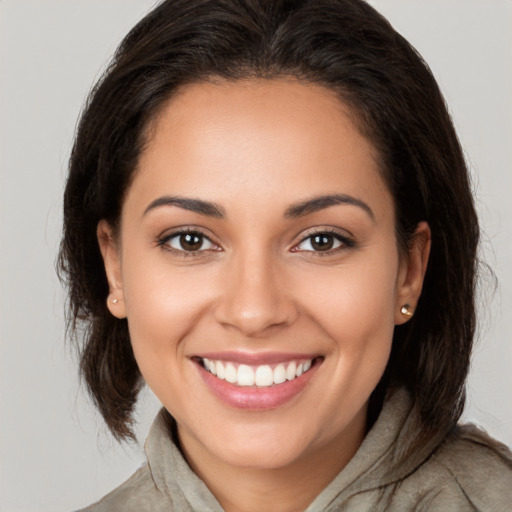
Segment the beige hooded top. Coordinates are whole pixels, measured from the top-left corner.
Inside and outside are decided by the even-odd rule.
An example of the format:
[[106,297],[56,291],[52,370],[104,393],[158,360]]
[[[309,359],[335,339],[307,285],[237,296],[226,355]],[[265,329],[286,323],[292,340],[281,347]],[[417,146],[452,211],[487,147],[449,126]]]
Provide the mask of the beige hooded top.
[[[421,449],[404,458],[413,435],[418,432],[418,415],[407,392],[398,390],[389,394],[377,421],[350,462],[307,508],[305,512],[364,511],[418,512],[422,511],[451,512],[475,511],[496,512],[512,512],[512,455],[508,449],[472,426],[459,427],[448,434],[424,444]],[[147,463],[123,484],[97,503],[80,512],[222,512],[222,508],[203,482],[194,474],[169,436],[163,411],[157,417],[151,429],[146,444]]]

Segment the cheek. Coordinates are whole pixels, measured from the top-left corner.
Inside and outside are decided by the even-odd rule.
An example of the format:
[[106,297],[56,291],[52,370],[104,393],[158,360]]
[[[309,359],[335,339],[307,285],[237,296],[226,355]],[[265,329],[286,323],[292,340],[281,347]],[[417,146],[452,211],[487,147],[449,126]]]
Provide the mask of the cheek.
[[367,396],[379,381],[388,361],[392,343],[394,329],[397,263],[398,257],[394,258],[391,250],[389,257],[389,264],[383,266],[383,259],[380,255],[370,258],[354,259],[354,263],[333,270],[332,275],[318,275],[309,287],[308,294],[304,293],[305,307],[309,314],[329,337],[336,356],[333,361],[336,366],[336,375],[345,384],[336,383],[339,389],[347,390],[348,382],[355,403],[359,402],[361,397]]
[[173,366],[177,361],[178,356],[183,356],[184,347],[182,341],[191,330],[195,328],[206,310],[210,301],[210,288],[204,284],[209,281],[200,269],[196,270],[195,277],[191,279],[190,271],[173,267],[157,262],[142,266],[135,260],[123,264],[126,270],[123,283],[130,336],[137,361],[142,372],[147,365]]
[[[308,307],[322,318],[322,322],[334,337],[352,332],[384,331],[383,327],[389,325],[392,331],[394,324],[394,315],[396,292],[396,267],[383,268],[382,263],[367,261],[362,265],[350,265],[319,276],[315,279],[308,282],[308,291],[302,295],[308,303]],[[388,334],[390,329],[385,329]]]

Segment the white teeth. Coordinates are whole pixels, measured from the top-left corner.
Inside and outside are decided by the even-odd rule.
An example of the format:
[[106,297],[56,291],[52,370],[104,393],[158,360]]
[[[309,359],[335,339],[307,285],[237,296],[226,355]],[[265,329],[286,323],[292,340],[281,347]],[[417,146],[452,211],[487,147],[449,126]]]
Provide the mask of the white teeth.
[[243,364],[238,367],[237,378],[237,384],[241,386],[253,386],[255,382],[255,374],[253,370],[250,366],[244,365]]
[[255,384],[259,387],[266,387],[270,386],[274,383],[273,378],[273,373],[272,368],[268,365],[259,366],[256,370],[255,375]]
[[280,364],[274,369],[273,374],[273,380],[274,384],[280,384],[286,381],[286,370],[284,364]]
[[238,378],[237,374],[237,370],[235,366],[231,363],[227,363],[225,369],[225,380],[230,383],[236,383]]
[[203,357],[203,365],[206,370],[220,379],[239,386],[255,386],[263,388],[293,380],[309,370],[312,365],[312,360],[292,361],[287,364],[283,363],[279,363],[274,369],[269,365],[262,365],[253,367],[243,364],[236,366],[233,362],[214,361]]
[[296,364],[295,362],[291,362],[288,366],[286,370],[286,376],[287,380],[293,380],[296,376]]
[[211,361],[206,358],[204,358],[204,364],[205,368],[209,370],[213,375],[216,375],[217,371],[216,370],[216,363],[213,361]]
[[216,367],[216,373],[217,377],[224,380],[225,378],[225,371],[223,363],[219,361],[217,361],[215,365]]

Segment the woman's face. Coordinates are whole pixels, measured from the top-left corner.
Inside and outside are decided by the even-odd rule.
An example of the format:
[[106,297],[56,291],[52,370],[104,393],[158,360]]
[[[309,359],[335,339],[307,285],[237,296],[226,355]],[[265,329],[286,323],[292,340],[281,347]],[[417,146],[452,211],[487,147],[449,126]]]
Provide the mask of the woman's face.
[[350,458],[364,437],[368,399],[384,371],[389,356],[394,326],[406,320],[399,312],[403,303],[417,303],[428,250],[428,227],[421,225],[409,256],[398,253],[393,200],[379,172],[374,148],[356,129],[346,109],[332,93],[322,87],[284,80],[195,84],[184,89],[168,103],[149,130],[149,141],[123,205],[119,239],[113,241],[106,223],[100,223],[98,233],[111,288],[109,307],[114,316],[127,317],[136,360],[148,385],[176,419],[183,448],[191,461],[207,460],[238,467],[277,468],[309,460],[319,454]]

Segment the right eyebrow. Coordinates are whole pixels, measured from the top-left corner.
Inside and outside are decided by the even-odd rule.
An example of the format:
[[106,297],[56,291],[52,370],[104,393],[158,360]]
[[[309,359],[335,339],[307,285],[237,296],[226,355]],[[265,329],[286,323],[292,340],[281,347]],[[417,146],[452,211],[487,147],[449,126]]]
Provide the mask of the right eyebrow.
[[225,218],[225,213],[222,207],[214,203],[198,199],[175,196],[163,196],[156,199],[150,203],[144,212],[144,216],[150,211],[163,206],[177,206],[177,207],[210,217],[221,218]]

